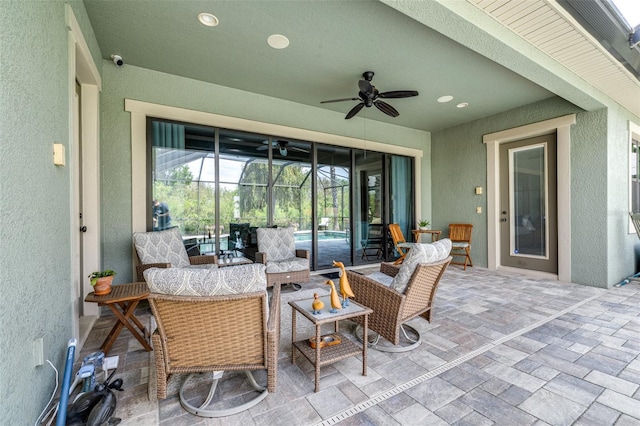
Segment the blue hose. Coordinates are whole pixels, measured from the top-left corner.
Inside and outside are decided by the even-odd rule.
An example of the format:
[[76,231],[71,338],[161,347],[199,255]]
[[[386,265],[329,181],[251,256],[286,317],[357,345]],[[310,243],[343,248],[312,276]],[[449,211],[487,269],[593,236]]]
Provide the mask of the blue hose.
[[69,395],[69,391],[75,355],[75,351],[77,344],[77,340],[73,338],[68,341],[66,362],[61,391],[61,393],[56,421],[56,426],[64,426],[66,423],[66,418]]

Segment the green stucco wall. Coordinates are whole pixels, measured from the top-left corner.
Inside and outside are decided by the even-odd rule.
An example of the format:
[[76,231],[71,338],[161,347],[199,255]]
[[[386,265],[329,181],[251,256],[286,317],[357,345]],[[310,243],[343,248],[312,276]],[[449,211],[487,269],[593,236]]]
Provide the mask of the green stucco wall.
[[[0,285],[3,290],[0,307],[0,425],[33,424],[49,399],[55,385],[55,372],[45,360],[45,366],[33,367],[32,341],[40,337],[44,338],[44,354],[62,373],[68,339],[72,337],[71,268],[70,168],[53,165],[53,143],[64,143],[69,159],[68,78],[68,34],[65,24],[65,1],[33,1],[3,0],[0,4],[0,128],[0,215],[4,223],[0,230]],[[82,3],[74,0],[71,4],[94,50],[97,46]]]
[[[116,68],[108,61],[103,62],[104,89],[101,100],[102,116],[101,121],[102,201],[102,220],[103,262],[104,266],[118,271],[117,282],[125,282],[132,279],[131,212],[131,137],[130,114],[124,110],[124,102],[126,98],[269,123],[351,137],[404,146],[428,151],[430,140],[429,133],[362,119],[358,117],[347,121],[342,114],[260,95],[127,65],[122,68]],[[422,216],[430,217],[429,190],[430,164],[427,156],[422,160],[423,191]]]
[[607,163],[608,167],[607,178],[607,239],[609,259],[608,278],[608,283],[617,283],[624,277],[636,272],[636,257],[635,252],[639,244],[638,236],[635,231],[630,231],[629,208],[629,167],[630,161],[629,130],[629,118],[620,108],[613,106],[607,111]]
[[576,116],[576,123],[571,129],[571,182],[572,264],[571,271],[572,281],[600,287],[607,287],[607,267],[602,265],[602,261],[608,259],[606,239],[607,181],[606,109],[581,113]]
[[[482,135],[529,124],[569,114],[576,113],[576,124],[571,127],[571,195],[572,251],[571,270],[572,282],[601,287],[609,287],[634,271],[633,240],[626,231],[628,210],[628,143],[627,122],[620,113],[613,113],[605,109],[586,112],[559,98],[554,98],[438,132],[432,133],[432,162],[433,202],[433,226],[437,229],[447,229],[450,222],[466,222],[474,224],[472,251],[472,257],[475,265],[487,267],[487,234],[486,195],[474,195],[474,186],[486,187],[486,148],[482,140]],[[476,206],[482,206],[483,214],[475,214]]]

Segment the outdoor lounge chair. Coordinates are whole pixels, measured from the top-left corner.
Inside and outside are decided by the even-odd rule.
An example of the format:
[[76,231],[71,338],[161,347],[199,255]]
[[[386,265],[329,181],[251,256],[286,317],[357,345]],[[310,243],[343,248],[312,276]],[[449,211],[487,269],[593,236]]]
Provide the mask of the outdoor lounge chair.
[[217,268],[217,256],[213,255],[206,255],[188,256],[180,231],[178,227],[174,227],[169,229],[161,231],[145,232],[137,232],[133,234],[133,242],[138,260],[138,264],[136,267],[136,278],[138,282],[144,281],[143,271],[151,267],[163,268],[175,267],[184,268]]
[[258,250],[255,262],[266,265],[267,285],[270,286],[277,284],[292,284],[298,289],[300,288],[299,283],[305,283],[310,281],[309,250],[296,249],[295,244],[295,240],[293,228],[257,228],[257,234]]
[[[373,313],[369,315],[368,324],[369,330],[379,334],[371,347],[378,350],[390,352],[404,352],[415,348],[422,342],[419,332],[405,323],[419,315],[431,323],[433,305],[437,287],[444,272],[451,261],[450,252],[452,243],[447,238],[430,244],[415,244],[406,257],[402,265],[396,266],[390,263],[382,263],[380,271],[367,276],[361,275],[351,271],[346,271],[354,296],[353,300],[372,309]],[[401,342],[401,330],[409,345],[399,346]],[[394,346],[382,344],[379,338],[384,338]],[[409,330],[415,336],[410,338],[405,329]],[[354,322],[361,323],[361,319],[354,318]]]
[[[280,286],[275,284],[268,307],[264,264],[250,264],[212,270],[182,269],[149,269],[144,273],[151,292],[148,299],[158,328],[151,334],[155,358],[156,381],[150,380],[150,386],[156,386],[157,399],[167,398],[167,382],[172,374],[189,374],[180,387],[179,396],[181,405],[192,414],[204,417],[219,417],[233,415],[256,405],[270,393],[275,392],[276,388],[280,327]],[[253,389],[241,394],[238,385],[234,383],[236,390],[227,398],[222,395],[214,396],[218,382],[222,377],[224,371],[244,371]],[[185,396],[193,391],[187,384],[195,373],[211,373],[213,381],[208,395],[200,406],[192,405],[197,396]],[[253,370],[266,370],[266,388],[257,384],[252,374]],[[242,401],[239,405],[229,408],[229,402]],[[247,401],[248,396],[255,394],[254,390],[258,392],[255,397]]]

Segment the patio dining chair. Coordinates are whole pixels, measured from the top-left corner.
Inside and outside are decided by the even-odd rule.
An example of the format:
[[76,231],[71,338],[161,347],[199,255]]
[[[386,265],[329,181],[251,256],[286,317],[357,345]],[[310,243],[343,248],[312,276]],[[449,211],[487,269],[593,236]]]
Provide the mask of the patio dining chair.
[[[406,324],[410,320],[419,316],[431,322],[436,291],[441,278],[450,262],[451,241],[447,238],[430,244],[416,243],[407,255],[403,263],[399,266],[388,263],[381,263],[380,271],[366,276],[347,270],[348,281],[355,296],[353,300],[372,309],[373,313],[369,315],[368,324],[369,330],[378,335],[370,346],[374,349],[387,352],[404,352],[418,347],[421,343],[420,333],[414,328]],[[353,318],[355,322],[362,325],[362,318]],[[382,343],[381,337],[389,342]],[[356,336],[361,339],[356,329]]]
[[395,249],[399,253],[399,258],[395,260],[394,265],[398,265],[402,263],[406,257],[408,250],[415,244],[406,241],[401,228],[399,224],[393,223],[389,225],[389,233],[393,242]]
[[[168,396],[167,383],[173,374],[188,375],[181,384],[179,392],[179,402],[189,413],[204,417],[221,417],[233,415],[253,407],[276,389],[280,328],[280,285],[275,285],[268,305],[264,264],[251,264],[213,270],[180,269],[176,268],[164,269],[150,268],[144,274],[151,292],[148,299],[157,327],[152,336],[155,360],[155,380],[149,379],[149,396],[164,399]],[[251,386],[244,389],[236,383],[234,378],[232,387],[220,385],[221,395],[215,395],[219,383],[226,371],[244,371]],[[201,387],[187,385],[193,382],[192,377],[199,373],[211,374],[212,381],[207,398],[196,394]],[[266,386],[259,385],[252,373],[256,370],[266,370]],[[232,390],[231,394],[225,395],[225,390]],[[201,404],[196,403],[197,399],[205,401]],[[238,400],[238,405],[229,407]]]
[[368,258],[372,256],[376,259],[380,259],[383,254],[383,224],[368,224],[367,230],[367,234],[366,239],[361,241],[362,247],[362,259],[370,260]]
[[454,257],[464,257],[464,262],[456,261],[451,264],[462,265],[464,270],[466,270],[467,265],[473,267],[472,258],[471,260],[470,251],[472,234],[473,224],[467,224],[455,223],[449,225],[449,238],[452,242],[452,248],[451,255]]
[[178,227],[174,227],[166,230],[147,232],[135,232],[133,235],[133,243],[138,261],[136,268],[136,278],[138,282],[144,281],[144,271],[149,268],[168,268],[172,267],[185,268],[197,268],[204,269],[217,268],[217,256],[213,255],[203,255],[189,256],[185,247],[181,233]]

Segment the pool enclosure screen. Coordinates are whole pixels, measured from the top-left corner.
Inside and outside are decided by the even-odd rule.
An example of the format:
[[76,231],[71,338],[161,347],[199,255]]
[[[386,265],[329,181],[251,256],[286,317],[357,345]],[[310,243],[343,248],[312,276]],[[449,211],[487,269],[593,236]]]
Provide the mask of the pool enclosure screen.
[[169,121],[150,118],[148,124],[149,193],[147,221],[149,230],[159,230],[175,226],[179,227],[190,255],[201,253],[215,253],[222,257],[245,257],[253,261],[257,250],[256,228],[269,226],[293,227],[297,248],[310,250],[312,270],[331,268],[333,260],[353,265],[393,259],[396,255],[385,230],[388,223],[399,223],[409,237],[414,219],[413,186],[413,158],[333,145]]

